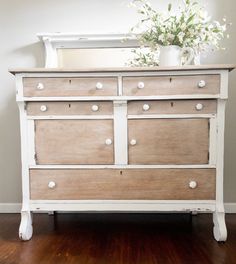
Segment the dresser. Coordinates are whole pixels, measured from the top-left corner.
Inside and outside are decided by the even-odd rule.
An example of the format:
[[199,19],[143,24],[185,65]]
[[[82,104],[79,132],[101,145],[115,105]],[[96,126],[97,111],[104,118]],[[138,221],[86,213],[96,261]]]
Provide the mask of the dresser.
[[15,69],[10,71],[16,76],[16,96],[20,112],[22,173],[22,184],[23,200],[19,235],[22,240],[29,240],[32,236],[32,211],[127,212],[211,212],[213,216],[213,234],[216,241],[225,241],[227,237],[224,212],[223,195],[224,126],[225,106],[228,96],[228,73],[235,67],[231,65],[205,65],[167,68],[133,68],[75,69]]

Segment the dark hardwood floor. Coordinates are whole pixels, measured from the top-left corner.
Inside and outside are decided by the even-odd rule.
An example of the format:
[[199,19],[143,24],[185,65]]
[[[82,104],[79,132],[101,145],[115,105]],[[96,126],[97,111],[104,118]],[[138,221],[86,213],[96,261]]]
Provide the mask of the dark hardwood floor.
[[36,264],[53,263],[57,264],[62,263],[93,264],[133,264],[189,264],[196,263],[203,264],[207,263],[222,264],[236,264],[236,215],[231,214],[226,217],[229,235],[227,243],[218,243],[213,239],[212,232],[212,216],[208,214],[204,214],[192,217],[192,223],[190,215],[184,214],[57,214],[53,217],[46,214],[34,214],[34,234],[32,239],[27,242],[21,242],[18,238],[18,229],[20,218],[19,214],[0,214],[0,263],[9,264]]

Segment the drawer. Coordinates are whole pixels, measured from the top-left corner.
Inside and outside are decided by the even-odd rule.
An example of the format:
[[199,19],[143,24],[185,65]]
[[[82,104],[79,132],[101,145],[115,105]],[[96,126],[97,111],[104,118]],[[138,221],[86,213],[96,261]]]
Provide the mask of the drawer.
[[62,78],[60,77],[56,78],[50,77],[52,78],[32,78],[28,77],[23,79],[23,92],[25,97],[45,97],[50,96],[52,97],[69,96],[117,96],[117,78],[105,78],[107,77],[99,78],[92,77],[90,78]]
[[215,114],[217,109],[217,104],[216,100],[171,100],[173,101],[168,100],[164,101],[160,101],[132,101],[128,103],[128,113],[129,115],[158,114]]
[[127,96],[150,96],[181,95],[204,94],[210,94],[214,95],[220,93],[220,75],[194,75],[188,76],[164,76],[142,77],[123,77],[123,94]]
[[128,160],[129,164],[149,165],[162,164],[177,164],[181,165],[190,164],[208,164],[209,160],[209,119],[203,118],[192,118],[180,119],[182,118],[174,119],[170,118],[166,119],[155,119],[150,118],[146,119],[132,119],[128,120],[128,137],[129,141],[128,150]]
[[113,103],[111,102],[106,102],[102,101],[102,102],[95,101],[93,102],[31,102],[27,103],[27,114],[33,116],[57,115],[112,115],[113,113]]
[[114,162],[113,126],[113,120],[35,120],[35,144],[36,164],[57,164],[61,165],[74,164],[113,164]]
[[101,200],[105,199],[112,200],[211,200],[215,199],[215,169],[128,169],[124,170],[112,169],[74,169],[69,170],[47,169],[43,170],[35,169],[30,169],[30,193],[31,199],[38,200],[49,199],[56,200],[83,200],[96,199]]

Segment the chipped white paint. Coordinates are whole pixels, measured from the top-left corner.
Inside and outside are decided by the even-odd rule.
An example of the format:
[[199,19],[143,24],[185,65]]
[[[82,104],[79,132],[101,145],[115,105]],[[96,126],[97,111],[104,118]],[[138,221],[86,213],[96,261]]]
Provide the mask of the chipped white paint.
[[[224,217],[223,192],[223,171],[224,127],[225,100],[228,96],[228,72],[224,69],[214,70],[209,70],[161,71],[148,71],[138,72],[124,71],[104,72],[57,72],[53,71],[45,72],[22,72],[16,74],[17,100],[20,111],[21,139],[22,177],[22,184],[23,200],[19,235],[21,239],[26,240],[31,238],[33,230],[31,212],[36,211],[40,212],[45,211],[66,211],[97,212],[101,211],[112,212],[158,212],[162,211],[207,212],[213,212],[214,230],[214,236],[217,241],[226,241],[227,233]],[[187,201],[141,200],[95,200],[97,201],[85,200],[78,201],[72,200],[30,200],[29,168],[48,169],[81,169],[98,168],[102,169],[111,168],[131,169],[166,168],[216,168],[216,200],[212,201],[186,200]],[[189,165],[177,165],[173,164],[165,165],[128,165],[128,143],[135,144],[134,139],[128,142],[127,137],[127,120],[131,118],[209,118],[210,127],[209,132],[210,139],[209,150],[209,164]],[[109,138],[103,140],[114,145],[115,157],[115,165],[37,165],[35,157],[34,132],[34,122],[38,119],[114,119],[114,142],[108,142]],[[125,76],[156,76],[199,75],[202,74],[219,74],[221,78],[220,94],[165,95],[161,96],[123,96],[122,78]],[[90,77],[95,77],[100,76],[109,76],[118,77],[117,96],[51,97],[23,97],[23,77]],[[145,115],[127,115],[127,102],[131,100],[172,100],[174,99],[217,99],[217,114],[201,114],[198,111],[196,114],[172,115],[148,115],[148,108]],[[114,115],[92,116],[27,116],[25,108],[25,102],[30,101],[95,101],[101,101],[99,100],[113,101]],[[94,36],[89,39],[82,39],[84,36],[73,34],[43,34],[39,36],[44,42],[46,49],[46,67],[57,67],[57,49],[62,47],[67,48],[78,47],[78,45],[86,47],[103,47],[109,37],[108,35],[98,36]],[[120,41],[121,35],[116,35],[109,45],[114,45]],[[197,182],[190,182],[190,188],[198,188]],[[130,45],[135,43],[135,39],[130,39]],[[55,187],[54,184],[49,182],[49,188]],[[204,87],[204,83],[202,82],[197,85]],[[141,90],[143,85],[139,84]],[[97,88],[101,87],[100,83]],[[81,38],[78,42],[78,37]]]

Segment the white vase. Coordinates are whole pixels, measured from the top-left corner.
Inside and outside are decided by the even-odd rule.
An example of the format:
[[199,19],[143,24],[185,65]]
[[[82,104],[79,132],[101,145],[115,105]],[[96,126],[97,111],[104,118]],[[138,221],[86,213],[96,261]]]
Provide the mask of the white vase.
[[[171,45],[167,46],[161,46],[160,51],[159,62],[159,66],[179,66],[191,64],[194,58],[194,50],[191,48],[182,48],[176,45]],[[188,57],[184,63],[183,62],[183,56],[186,51],[188,55]]]
[[201,56],[200,52],[196,52],[198,53],[195,53],[192,63],[194,65],[201,65]]

